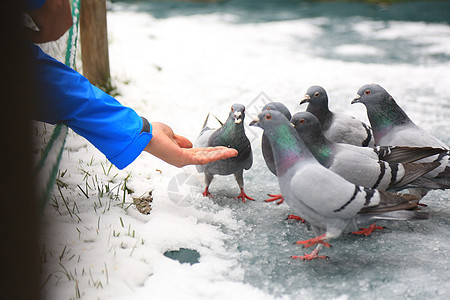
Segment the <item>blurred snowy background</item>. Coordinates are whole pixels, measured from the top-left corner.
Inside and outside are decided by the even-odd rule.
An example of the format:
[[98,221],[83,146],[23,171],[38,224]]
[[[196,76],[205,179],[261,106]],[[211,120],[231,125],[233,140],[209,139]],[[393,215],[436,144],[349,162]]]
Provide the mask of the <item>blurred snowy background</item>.
[[[217,177],[210,186],[214,199],[201,197],[202,179],[193,166],[177,169],[144,152],[133,164],[121,171],[115,168],[87,141],[70,131],[60,167],[58,183],[42,217],[41,257],[42,265],[41,290],[45,299],[242,299],[246,298],[269,299],[450,299],[450,197],[448,191],[432,191],[423,200],[432,216],[430,220],[418,222],[379,222],[388,228],[367,237],[345,235],[332,242],[333,248],[322,251],[330,260],[299,261],[289,258],[304,252],[293,242],[313,237],[308,226],[285,218],[291,211],[286,204],[263,203],[267,193],[279,193],[277,180],[266,168],[260,150],[261,130],[252,128],[246,132],[252,140],[254,164],[244,175],[247,194],[257,200],[244,203],[234,198],[239,190],[233,176]],[[348,113],[368,123],[364,105],[349,105],[356,91],[364,84],[375,82],[387,89],[412,120],[448,144],[450,140],[450,5],[449,1],[408,3],[389,6],[352,3],[316,3],[297,1],[235,1],[208,4],[194,3],[129,1],[108,3],[108,26],[110,59],[113,84],[117,87],[118,99],[152,121],[159,121],[170,125],[175,131],[194,142],[209,111],[224,121],[233,102],[247,105],[246,125],[250,122],[258,105],[266,101],[282,101],[293,112],[306,109],[298,103],[310,85],[321,85],[328,91],[331,110]],[[182,263],[169,257],[168,251],[186,250],[190,263]],[[136,207],[149,209],[151,204],[150,215],[141,214]],[[176,205],[179,197],[186,199],[185,205]],[[190,178],[188,183],[173,181],[181,178]]]

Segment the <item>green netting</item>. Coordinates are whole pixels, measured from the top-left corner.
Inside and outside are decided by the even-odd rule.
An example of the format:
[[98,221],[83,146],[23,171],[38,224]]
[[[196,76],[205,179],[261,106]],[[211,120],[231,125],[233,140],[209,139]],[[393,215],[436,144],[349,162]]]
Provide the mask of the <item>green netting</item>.
[[[61,159],[68,130],[67,126],[63,124],[58,124],[54,129],[51,137],[44,149],[43,154],[36,168],[36,176],[41,184],[39,186],[39,197],[42,210],[47,203],[56,180]],[[64,63],[71,68],[75,68],[76,48],[78,37],[78,32],[80,0],[72,0],[72,8],[73,26],[69,29],[64,54]]]

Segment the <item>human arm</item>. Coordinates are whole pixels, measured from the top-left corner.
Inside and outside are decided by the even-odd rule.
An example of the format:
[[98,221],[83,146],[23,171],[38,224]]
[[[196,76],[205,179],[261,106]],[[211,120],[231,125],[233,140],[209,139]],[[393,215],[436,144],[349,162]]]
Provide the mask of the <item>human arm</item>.
[[38,31],[28,28],[30,40],[35,43],[43,43],[57,40],[72,26],[73,22],[69,0],[46,0],[44,4],[40,7],[27,12],[40,30]]
[[[53,124],[64,123],[77,133],[84,137],[98,149],[116,166],[120,169],[124,168],[136,159],[140,154],[144,150],[169,163],[178,167],[190,164],[203,164],[237,155],[237,150],[226,148],[192,148],[192,143],[184,137],[174,134],[171,128],[161,123],[154,122],[151,126],[139,116],[134,110],[121,104],[115,99],[94,86],[82,75],[47,55],[38,46],[32,45],[36,68],[37,96],[37,104],[34,119]],[[148,124],[148,130],[142,130],[147,127],[144,122]]]
[[145,151],[177,167],[182,167],[186,165],[203,165],[220,159],[224,159],[235,156],[238,154],[237,150],[230,148],[222,147],[192,148],[192,144],[189,140],[182,136],[175,134],[170,127],[162,123],[156,122],[152,122],[152,131],[153,137],[144,150]]

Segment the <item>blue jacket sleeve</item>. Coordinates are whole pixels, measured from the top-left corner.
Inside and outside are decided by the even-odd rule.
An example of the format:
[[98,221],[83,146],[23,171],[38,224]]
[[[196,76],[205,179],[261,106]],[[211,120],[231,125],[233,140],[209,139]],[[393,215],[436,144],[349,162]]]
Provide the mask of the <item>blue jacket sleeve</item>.
[[32,44],[36,65],[36,77],[38,92],[38,102],[35,119],[41,121],[53,124],[64,123],[74,131],[84,137],[105,155],[109,161],[120,169],[125,167],[137,158],[152,138],[151,127],[147,130],[143,130],[146,121],[141,118],[134,110],[121,104],[117,100],[91,84],[87,79],[77,72],[44,53],[38,46]]

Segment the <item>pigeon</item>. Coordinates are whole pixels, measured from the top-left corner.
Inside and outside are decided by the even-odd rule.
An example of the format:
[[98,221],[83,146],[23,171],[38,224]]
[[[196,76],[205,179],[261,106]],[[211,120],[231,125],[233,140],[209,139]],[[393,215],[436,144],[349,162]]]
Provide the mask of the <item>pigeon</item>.
[[[280,188],[286,203],[299,215],[311,224],[316,237],[305,241],[299,241],[295,244],[300,244],[306,247],[317,245],[312,253],[301,256],[293,256],[293,258],[307,259],[326,258],[318,255],[323,246],[330,247],[328,240],[339,237],[345,231],[356,227],[359,214],[365,214],[374,218],[383,217],[383,214],[388,214],[390,219],[416,219],[427,218],[428,214],[410,210],[417,207],[417,201],[415,197],[407,195],[402,196],[382,191],[366,188],[353,184],[321,165],[307,148],[288,119],[279,112],[268,110],[260,113],[250,125],[262,127],[271,144]],[[395,214],[399,209],[399,216]]]
[[313,113],[322,125],[325,137],[334,142],[351,144],[358,146],[373,146],[374,144],[373,134],[371,128],[366,124],[351,116],[339,113],[335,113],[329,110],[328,105],[328,97],[324,88],[320,86],[311,86],[299,104],[308,103],[306,111]]
[[[262,151],[263,157],[268,168],[276,177],[276,170],[271,146],[269,141],[265,134],[263,133],[261,144]],[[291,119],[291,114],[288,109],[285,105],[279,102],[270,102],[263,107],[262,111],[267,110],[273,110],[281,112],[287,119]],[[271,197],[264,202],[272,202],[278,200],[277,203],[279,206],[284,200],[281,194],[267,194]]]
[[201,147],[208,147],[223,146],[236,149],[239,152],[237,156],[217,161],[204,165],[196,165],[197,171],[205,174],[205,179],[206,187],[203,193],[205,197],[210,195],[209,186],[215,175],[229,175],[234,174],[236,180],[239,186],[241,191],[237,198],[240,198],[244,203],[246,199],[255,200],[245,194],[244,189],[243,170],[249,170],[253,162],[253,156],[250,142],[245,134],[244,127],[245,107],[241,104],[233,104],[227,120],[221,127],[215,130],[210,128],[206,125],[208,120],[209,113],[204,123],[203,127],[197,140],[194,146]]
[[[365,105],[367,112],[368,118],[373,129],[376,144],[382,146],[398,146],[421,147],[432,147],[447,150],[446,152],[420,160],[420,162],[437,161],[442,164],[423,177],[432,179],[435,183],[439,181],[442,188],[446,188],[450,183],[450,168],[449,164],[450,148],[444,143],[415,124],[401,108],[387,91],[378,84],[368,84],[363,86],[358,90],[357,94],[351,103],[361,103]],[[424,196],[428,190],[423,189],[418,191]]]
[[317,118],[312,114],[308,112],[298,112],[292,117],[291,121],[300,137],[307,147],[318,161],[324,166],[350,182],[367,188],[383,190],[401,190],[415,184],[413,181],[439,166],[440,162],[421,163],[405,163],[405,164],[380,160],[378,155],[369,147],[360,147],[348,144],[335,143],[327,139],[322,132],[321,126]]

